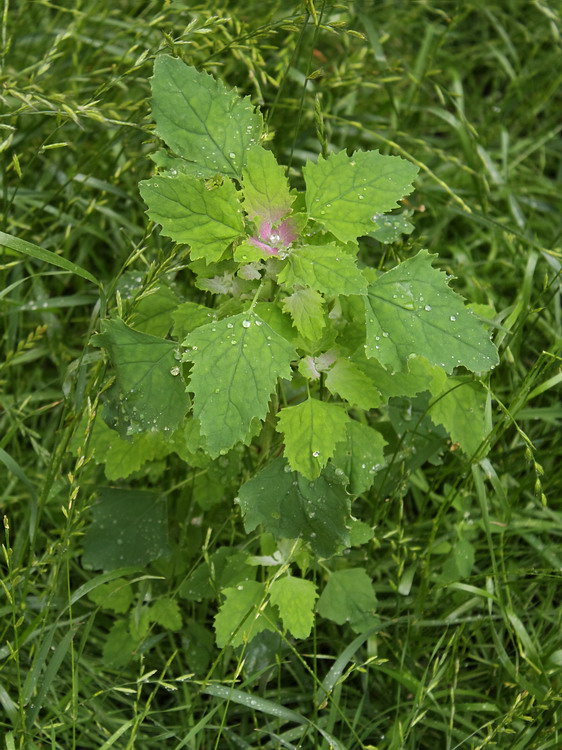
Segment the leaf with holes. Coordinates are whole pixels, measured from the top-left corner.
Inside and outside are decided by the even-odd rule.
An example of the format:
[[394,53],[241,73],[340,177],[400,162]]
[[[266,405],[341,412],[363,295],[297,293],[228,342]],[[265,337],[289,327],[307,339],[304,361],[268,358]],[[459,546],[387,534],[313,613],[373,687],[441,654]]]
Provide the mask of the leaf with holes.
[[368,295],[365,299],[367,336],[366,356],[375,358],[389,370],[398,371],[406,369],[408,358],[415,354],[423,356],[431,363],[440,366],[448,373],[460,365],[474,371],[487,371],[498,363],[497,351],[480,321],[464,304],[464,300],[449,287],[445,274],[432,267],[433,256],[423,249],[416,255],[378,278],[369,288]]

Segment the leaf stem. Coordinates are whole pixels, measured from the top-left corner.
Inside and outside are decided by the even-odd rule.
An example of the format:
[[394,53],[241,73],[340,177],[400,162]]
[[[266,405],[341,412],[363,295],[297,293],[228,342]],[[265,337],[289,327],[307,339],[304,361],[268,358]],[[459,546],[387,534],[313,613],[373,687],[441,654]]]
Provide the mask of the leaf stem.
[[264,285],[264,280],[263,278],[260,282],[250,306],[248,310],[248,312],[253,312],[254,308],[258,301],[259,297]]

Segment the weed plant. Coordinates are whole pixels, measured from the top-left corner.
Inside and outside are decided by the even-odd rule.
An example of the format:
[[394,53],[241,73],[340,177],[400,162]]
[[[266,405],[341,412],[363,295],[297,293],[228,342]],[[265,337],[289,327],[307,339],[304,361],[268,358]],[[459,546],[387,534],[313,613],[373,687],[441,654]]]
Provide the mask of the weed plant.
[[[562,606],[562,499],[560,423],[560,182],[562,174],[561,13],[554,2],[313,2],[106,3],[99,0],[55,4],[38,0],[4,5],[1,22],[0,113],[1,193],[0,309],[3,356],[0,366],[0,499],[4,525],[0,612],[0,730],[7,750],[114,748],[375,748],[379,750],[481,748],[556,750],[562,746]],[[398,445],[373,488],[358,499],[353,512],[375,529],[373,539],[349,552],[349,564],[367,570],[377,602],[371,627],[359,631],[318,617],[309,639],[297,640],[281,629],[261,634],[247,643],[217,647],[212,623],[223,600],[216,584],[223,549],[236,550],[241,561],[271,554],[268,538],[246,533],[234,499],[236,480],[225,464],[190,468],[176,455],[155,456],[114,481],[92,446],[94,424],[115,375],[91,337],[111,314],[138,320],[166,279],[199,302],[214,307],[215,295],[195,286],[187,248],[175,245],[148,222],[137,184],[155,173],[148,155],[158,148],[150,113],[150,78],[157,53],[175,55],[222,80],[262,109],[271,146],[297,189],[303,164],[333,151],[376,150],[410,160],[421,171],[402,209],[415,229],[387,243],[370,237],[361,241],[361,261],[383,272],[427,249],[439,255],[441,268],[456,277],[451,285],[491,323],[501,359],[489,382],[489,452],[474,462],[451,440],[428,460],[413,462]],[[165,500],[170,553],[148,564],[102,573],[85,564],[85,547],[101,494],[155,491]],[[407,403],[395,403],[386,418],[408,442],[418,427]],[[196,571],[207,597],[188,591]],[[311,571],[303,552],[300,571]]]

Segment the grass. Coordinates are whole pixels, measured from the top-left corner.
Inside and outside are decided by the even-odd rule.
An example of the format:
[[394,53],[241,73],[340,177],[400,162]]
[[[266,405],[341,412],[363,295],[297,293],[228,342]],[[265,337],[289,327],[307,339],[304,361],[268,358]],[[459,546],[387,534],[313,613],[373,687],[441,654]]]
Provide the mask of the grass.
[[[35,244],[81,266],[103,282],[104,293],[87,280],[3,247],[0,257],[0,310],[4,359],[0,366],[0,499],[5,535],[0,612],[0,733],[8,750],[35,748],[328,748],[327,732],[348,749],[495,748],[553,750],[562,747],[562,542],[562,470],[560,434],[560,180],[562,175],[561,14],[553,2],[318,2],[105,3],[98,0],[55,4],[38,0],[3,6],[2,27],[0,141],[3,232]],[[490,382],[492,431],[488,458],[472,465],[454,449],[439,464],[395,465],[375,492],[358,501],[358,512],[377,526],[373,543],[350,553],[374,578],[380,620],[365,637],[321,619],[306,643],[272,633],[240,651],[214,647],[212,625],[217,602],[177,599],[179,574],[225,545],[247,545],[235,507],[228,502],[203,510],[193,504],[184,464],[157,462],[133,478],[136,487],[158,487],[167,497],[177,557],[128,574],[138,603],[167,595],[179,601],[186,623],[180,632],[153,628],[141,654],[122,668],[110,668],[101,656],[118,615],[101,609],[86,594],[106,580],[81,566],[82,542],[98,487],[107,483],[100,468],[88,459],[84,427],[98,404],[105,374],[98,350],[87,345],[101,314],[118,310],[117,283],[129,271],[146,292],[163,273],[180,273],[185,259],[148,227],[136,183],[150,174],[149,78],[155,53],[168,49],[219,76],[264,107],[269,132],[281,161],[296,167],[326,148],[376,148],[411,158],[422,170],[409,204],[416,229],[404,243],[364,248],[375,264],[386,268],[425,247],[439,254],[458,291],[487,308],[496,322],[501,361]],[[448,575],[452,548],[468,542],[475,556],[468,575],[455,580]]]

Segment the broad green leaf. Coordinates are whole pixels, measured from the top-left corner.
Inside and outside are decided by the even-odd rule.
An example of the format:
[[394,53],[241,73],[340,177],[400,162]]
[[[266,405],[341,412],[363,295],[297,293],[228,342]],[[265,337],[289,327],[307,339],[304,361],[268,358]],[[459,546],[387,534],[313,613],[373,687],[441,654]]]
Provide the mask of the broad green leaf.
[[318,601],[317,610],[320,615],[341,625],[348,621],[353,630],[358,633],[363,631],[374,624],[374,612],[376,605],[376,599],[369,576],[363,568],[349,568],[336,571],[332,573]]
[[461,534],[460,538],[456,540],[451,554],[445,562],[443,566],[443,571],[440,577],[440,582],[445,584],[465,579],[470,576],[475,560],[475,550],[473,545],[465,536]]
[[480,321],[464,304],[464,300],[448,287],[446,275],[432,267],[433,256],[423,249],[416,255],[378,278],[369,288],[368,295],[365,299],[367,331],[366,355],[376,359],[392,371],[404,370],[409,357],[414,354],[421,355],[433,364],[439,365],[448,373],[460,365],[474,371],[484,371],[494,367],[498,361],[497,351]]
[[247,264],[263,260],[265,256],[264,252],[262,249],[250,244],[247,242],[243,242],[239,245],[235,247],[233,254],[233,257],[236,262]]
[[94,569],[113,570],[126,566],[142,566],[168,553],[167,509],[166,502],[154,493],[145,491],[113,489],[108,488],[102,491],[98,501],[92,508],[93,520],[85,535],[83,542],[84,550],[83,562],[86,566]]
[[266,608],[264,612],[259,610],[265,598],[265,589],[263,583],[252,581],[243,581],[235,587],[223,590],[225,601],[221,606],[214,622],[217,644],[220,649],[228,645],[235,647],[249,641],[256,635],[264,630],[275,630],[273,623],[275,619],[272,615],[271,608]]
[[245,167],[243,171],[242,190],[244,197],[244,208],[250,220],[258,219],[269,223],[274,224],[287,215],[295,198],[289,194],[289,187],[284,168],[278,164],[273,154],[260,147],[253,147],[247,154]]
[[338,469],[344,472],[349,481],[349,491],[354,495],[358,495],[369,489],[373,482],[375,473],[384,465],[385,461],[383,451],[386,442],[380,433],[370,427],[353,420],[349,420],[346,426],[345,440],[337,444],[332,463]]
[[238,442],[245,440],[255,418],[262,420],[266,417],[270,397],[275,389],[278,378],[289,378],[291,374],[290,362],[297,357],[292,346],[257,315],[249,312],[233,316],[201,327],[189,334],[183,344],[188,348],[182,358],[193,362],[189,390],[195,394],[193,414],[200,421],[201,432],[207,439],[208,452],[212,457],[225,452]]
[[186,658],[188,670],[192,671],[199,677],[203,678],[208,669],[212,659],[216,658],[215,641],[214,635],[211,630],[203,626],[195,619],[190,621],[182,634],[182,653]]
[[461,578],[465,578],[470,575],[475,561],[475,548],[467,538],[461,535],[454,548],[454,553],[457,569]]
[[127,477],[142,467],[145,462],[161,458],[169,454],[173,449],[168,443],[166,436],[161,432],[147,431],[133,435],[130,439],[122,439],[118,432],[108,427],[99,416],[95,422],[90,445],[96,463],[104,463],[104,471],[107,479],[114,480]]
[[179,157],[171,156],[167,150],[163,148],[148,154],[149,158],[154,162],[159,169],[159,173],[169,176],[175,176],[179,173],[183,173],[198,177],[211,177],[207,170],[196,164]]
[[255,307],[255,311],[263,321],[267,323],[273,330],[292,344],[296,345],[299,337],[292,324],[290,316],[282,311],[279,304],[271,302],[258,302]]
[[249,97],[240,98],[235,91],[227,89],[222,82],[185,64],[181,60],[164,55],[156,57],[152,82],[152,107],[157,133],[176,154],[199,167],[199,175],[209,177],[218,173],[240,178],[250,148],[259,141],[262,128],[261,114],[255,112]]
[[355,259],[341,247],[334,244],[325,245],[307,245],[296,248],[290,253],[287,264],[278,277],[279,282],[293,288],[298,285],[307,286],[331,296],[356,294],[361,295],[366,294],[367,288],[366,279],[356,265]]
[[136,649],[138,644],[133,641],[126,621],[118,620],[113,625],[108,635],[103,647],[103,661],[104,665],[111,668],[118,669],[124,666],[130,662]]
[[241,236],[244,231],[244,223],[234,183],[227,178],[224,183],[209,190],[202,181],[188,175],[179,174],[175,177],[159,176],[138,183],[142,198],[148,206],[147,215],[155,222],[162,226],[162,233],[177,242],[189,245],[192,259],[204,259],[208,262],[217,261],[231,242]]
[[173,326],[172,332],[174,337],[182,341],[188,333],[201,326],[216,320],[217,316],[217,311],[207,307],[191,301],[186,301],[178,306],[172,314]]
[[148,334],[161,337],[167,337],[173,322],[172,315],[178,306],[178,300],[172,289],[168,286],[164,284],[153,290],[149,295],[142,298],[135,307],[133,322],[135,329]]
[[412,182],[418,171],[411,163],[399,157],[381,155],[378,151],[356,152],[350,157],[343,151],[325,158],[320,155],[316,164],[308,163],[303,169],[306,186],[306,200],[309,216],[321,224],[343,242],[354,241],[360,236],[368,234],[377,227],[372,218],[376,214],[381,214],[395,208],[399,200],[412,191]]
[[392,373],[387,370],[375,359],[367,359],[362,351],[357,353],[352,357],[355,363],[370,379],[374,383],[381,394],[384,402],[395,396],[407,396],[412,397],[423,391],[428,391],[434,394],[440,393],[447,383],[447,376],[441,367],[430,364],[425,358],[416,355],[409,358],[407,364],[407,371]]
[[149,607],[145,605],[146,606],[136,607],[129,612],[129,631],[133,640],[139,642],[146,638],[150,629],[150,620]]
[[350,545],[359,547],[365,544],[373,538],[374,534],[374,528],[361,520],[353,519],[350,526]]
[[120,614],[127,612],[133,600],[133,591],[131,586],[125,579],[117,578],[112,581],[101,585],[88,593],[88,598],[95,603],[104,609]]
[[283,459],[275,459],[239,489],[239,503],[243,514],[246,531],[251,532],[260,524],[278,540],[286,538],[291,539],[301,537],[310,544],[317,555],[330,557],[349,545],[349,534],[347,526],[350,520],[350,499],[341,482],[330,465],[316,481],[309,481],[297,472],[292,472]]
[[326,322],[324,313],[323,298],[317,291],[307,288],[297,290],[297,291],[283,299],[283,307],[291,315],[294,324],[299,333],[304,337],[313,341],[321,337]]
[[381,403],[381,395],[369,377],[356,365],[347,358],[338,358],[327,374],[325,384],[329,391],[333,394],[337,394],[354,406],[367,410],[378,407]]
[[390,422],[398,437],[401,448],[401,454],[391,464],[385,472],[375,476],[375,488],[379,481],[384,481],[386,487],[393,486],[397,482],[401,482],[405,472],[411,474],[428,461],[438,465],[441,461],[440,455],[447,449],[447,432],[440,426],[436,426],[429,417],[429,405],[431,398],[429,392],[425,391],[412,398],[394,398],[390,400],[387,411]]
[[150,621],[154,622],[171,631],[179,631],[182,626],[182,618],[178,602],[171,598],[164,597],[156,600],[151,606],[148,613]]
[[474,456],[479,450],[487,434],[485,415],[485,410],[487,395],[485,389],[478,383],[468,379],[450,377],[447,381],[446,386],[442,392],[436,395],[430,406],[429,416],[434,423],[445,427],[454,442],[458,444],[469,457]]
[[284,407],[278,414],[277,430],[284,435],[285,449],[284,453],[292,470],[297,471],[309,479],[316,479],[334,452],[337,443],[345,438],[347,425],[349,418],[343,408],[338,405],[325,402],[313,398],[309,398],[296,406]]
[[170,452],[174,452],[184,461],[191,466],[203,468],[208,466],[211,460],[204,450],[205,442],[200,433],[200,426],[198,421],[192,418],[187,417],[174,432],[166,439]]
[[404,215],[383,215],[379,216],[375,215],[373,218],[379,228],[369,233],[369,236],[385,244],[395,242],[400,239],[402,234],[410,234],[414,229],[414,225],[406,219]]
[[315,584],[310,581],[290,576],[286,576],[274,581],[271,585],[269,590],[271,604],[278,607],[283,625],[295,638],[307,638],[310,634],[314,619],[314,604],[317,596]]
[[231,547],[219,547],[209,558],[209,561],[201,564],[195,570],[180,586],[179,593],[183,598],[193,601],[201,601],[205,599],[213,598],[218,594],[219,590],[237,585],[243,581],[254,580],[256,576],[256,568],[246,564],[247,556],[241,552],[232,553]]
[[107,351],[115,369],[117,380],[119,408],[123,420],[127,425],[122,427],[129,434],[146,430],[160,430],[167,431],[176,426],[187,410],[189,403],[180,369],[174,355],[175,343],[130,328],[120,319],[102,321],[102,332],[91,339],[94,346],[103,346]]
[[337,347],[345,354],[352,355],[359,349],[364,350],[366,335],[365,310],[364,297],[357,295],[347,297],[343,296],[338,297],[329,313],[329,317],[333,322],[331,327],[337,331]]
[[102,321],[102,333],[93,337],[92,344],[106,348],[115,368],[118,393],[118,405],[123,429],[129,434],[145,430],[167,431],[176,426],[185,415],[189,402],[181,372],[174,354],[176,346],[173,342],[136,331],[118,319]]

